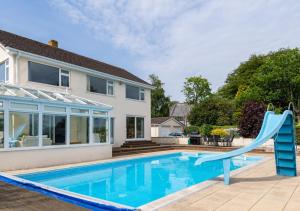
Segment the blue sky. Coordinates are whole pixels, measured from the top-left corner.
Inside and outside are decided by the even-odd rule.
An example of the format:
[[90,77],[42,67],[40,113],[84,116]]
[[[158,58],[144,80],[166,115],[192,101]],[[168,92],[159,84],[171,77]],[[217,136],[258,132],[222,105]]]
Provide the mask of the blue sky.
[[185,100],[181,91],[185,77],[201,75],[209,80],[214,91],[222,85],[228,74],[251,55],[257,53],[266,53],[270,51],[288,47],[292,48],[300,46],[300,1],[296,0],[197,0],[132,0],[128,1],[118,0],[29,0],[25,1],[15,0],[1,0],[0,28],[21,35],[46,43],[50,39],[57,39],[61,48],[100,60],[126,69],[146,80],[151,73],[157,74],[165,84],[166,93],[176,100]]

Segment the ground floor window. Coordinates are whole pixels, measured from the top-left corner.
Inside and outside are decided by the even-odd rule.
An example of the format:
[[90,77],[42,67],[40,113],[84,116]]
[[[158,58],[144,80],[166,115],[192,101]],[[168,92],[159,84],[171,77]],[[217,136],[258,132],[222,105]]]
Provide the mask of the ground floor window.
[[43,141],[43,146],[56,145],[62,145],[66,144],[66,116],[62,115],[57,115],[45,114],[47,115],[43,115],[43,133],[42,137]]
[[14,147],[34,147],[39,145],[38,130],[38,114],[36,113],[14,112],[10,112],[9,115],[9,129],[10,127],[9,136],[9,147],[13,148]]
[[127,117],[126,118],[126,130],[127,134],[126,135],[127,139],[133,139],[144,138],[144,118],[142,117],[137,117],[129,116]]
[[107,125],[106,118],[100,117],[94,117],[93,120],[93,137],[94,143],[106,143],[107,141]]
[[89,117],[85,116],[71,116],[70,119],[70,144],[85,144],[89,143]]

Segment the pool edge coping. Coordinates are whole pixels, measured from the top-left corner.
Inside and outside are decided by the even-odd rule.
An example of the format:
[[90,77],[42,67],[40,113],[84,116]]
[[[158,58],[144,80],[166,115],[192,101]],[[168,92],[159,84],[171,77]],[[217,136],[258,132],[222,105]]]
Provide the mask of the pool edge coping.
[[[155,200],[143,205],[136,207],[132,207],[127,205],[121,204],[107,200],[97,198],[83,195],[53,187],[38,183],[15,176],[17,174],[25,174],[36,173],[46,171],[58,170],[66,168],[79,167],[92,165],[103,164],[109,162],[115,162],[147,157],[172,154],[175,153],[190,153],[194,152],[215,153],[219,151],[210,151],[188,150],[169,150],[162,152],[146,153],[131,155],[125,157],[113,158],[95,161],[72,164],[31,169],[2,172],[0,172],[0,176],[7,178],[11,180],[16,181],[24,185],[29,184],[50,192],[53,192],[65,196],[74,198],[74,200],[79,199],[85,201],[89,203],[96,203],[100,205],[112,206],[118,209],[143,210],[156,210],[174,202],[184,197],[207,188],[222,181],[218,181],[223,178],[223,174],[213,179],[202,182],[191,186],[170,194],[161,198]],[[233,176],[238,174],[248,169],[258,165],[272,158],[256,154],[249,157],[258,156],[262,157],[262,159],[256,162],[232,171],[230,175]],[[40,193],[46,195],[48,194],[42,193]]]

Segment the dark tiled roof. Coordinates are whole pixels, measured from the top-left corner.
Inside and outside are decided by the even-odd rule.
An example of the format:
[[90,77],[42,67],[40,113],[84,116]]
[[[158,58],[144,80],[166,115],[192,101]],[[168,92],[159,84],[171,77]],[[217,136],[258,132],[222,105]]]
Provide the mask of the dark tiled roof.
[[170,109],[170,113],[169,115],[173,117],[187,117],[190,112],[191,108],[188,104],[184,103],[177,103],[173,105]]
[[160,124],[170,119],[173,119],[180,124],[183,125],[183,124],[172,117],[154,117],[156,118],[151,118],[151,124]]
[[43,43],[38,42],[21,36],[4,31],[0,30],[0,43],[6,47],[10,47],[19,50],[46,57],[79,66],[95,70],[104,73],[119,77],[144,84],[149,85],[148,83],[134,75],[124,69],[107,64],[90,58],[73,53],[59,48],[55,48]]

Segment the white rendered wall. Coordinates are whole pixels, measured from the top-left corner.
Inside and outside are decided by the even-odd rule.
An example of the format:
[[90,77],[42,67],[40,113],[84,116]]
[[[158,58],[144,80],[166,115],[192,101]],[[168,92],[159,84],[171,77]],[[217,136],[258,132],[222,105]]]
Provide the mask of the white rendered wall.
[[52,166],[83,162],[94,161],[113,157],[112,156],[112,147],[109,143],[104,145],[96,145],[76,147],[61,147],[28,150],[2,151],[0,153],[0,171],[4,171],[35,168]]
[[[114,146],[120,146],[125,142],[126,138],[126,116],[128,115],[144,117],[145,136],[144,140],[151,140],[151,94],[150,89],[145,89],[145,100],[141,101],[126,99],[125,96],[125,91],[126,83],[118,81],[114,81],[114,96],[110,96],[96,93],[91,93],[87,91],[87,74],[79,71],[74,70],[70,70],[70,86],[67,90],[74,95],[86,98],[102,103],[107,104],[113,107],[113,109],[110,116],[115,118]],[[19,59],[19,70],[18,85],[34,88],[43,89],[53,91],[57,91],[61,92],[66,91],[66,88],[60,87],[44,84],[32,82],[28,81],[28,59],[21,57]],[[69,70],[67,67],[63,69]]]

